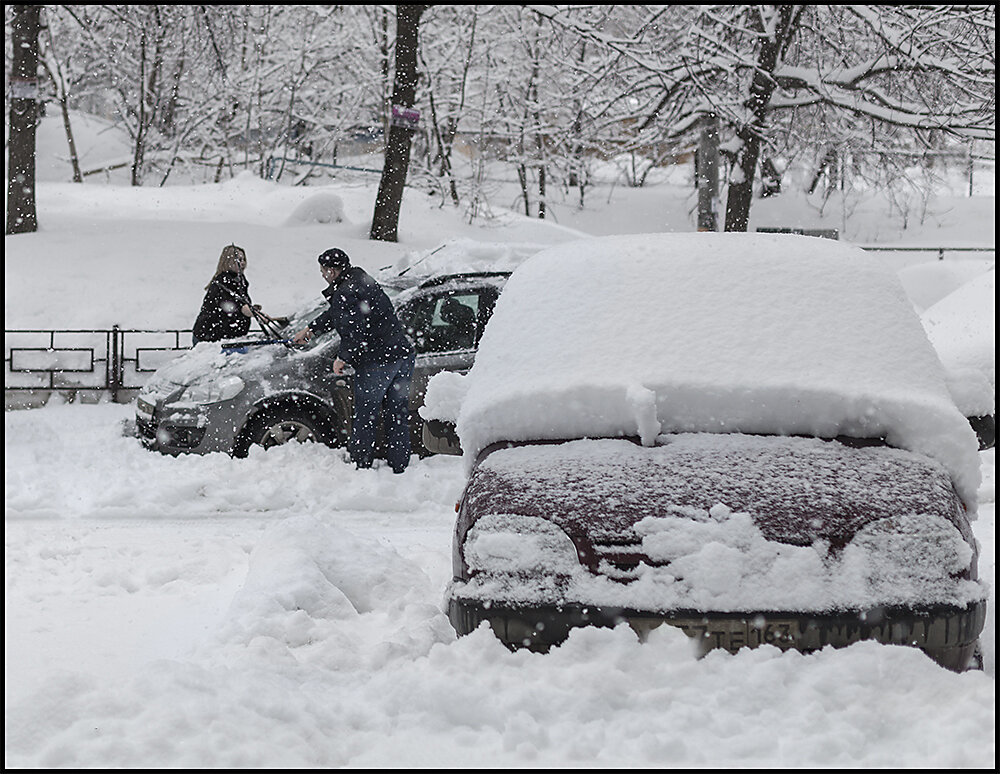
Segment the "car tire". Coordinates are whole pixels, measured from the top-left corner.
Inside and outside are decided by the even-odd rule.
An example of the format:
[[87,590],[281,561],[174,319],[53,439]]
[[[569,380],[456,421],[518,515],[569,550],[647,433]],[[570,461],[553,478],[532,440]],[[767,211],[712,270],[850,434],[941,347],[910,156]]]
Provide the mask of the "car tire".
[[313,409],[297,406],[288,406],[265,409],[253,416],[238,438],[232,456],[241,458],[247,456],[251,447],[258,446],[265,450],[294,441],[303,442],[317,442],[332,446],[342,445],[343,439],[328,416]]

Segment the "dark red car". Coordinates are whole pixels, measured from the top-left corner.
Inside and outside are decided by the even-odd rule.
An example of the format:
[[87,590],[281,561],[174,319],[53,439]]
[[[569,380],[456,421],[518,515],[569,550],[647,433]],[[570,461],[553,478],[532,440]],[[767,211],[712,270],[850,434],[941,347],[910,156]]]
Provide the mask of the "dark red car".
[[488,324],[470,374],[435,376],[428,387],[425,434],[443,441],[453,424],[469,470],[454,532],[454,577],[448,592],[448,616],[459,635],[487,625],[509,646],[545,650],[563,641],[575,627],[629,625],[641,635],[662,624],[680,627],[704,649],[770,646],[808,651],[866,640],[918,648],[953,671],[974,665],[989,590],[977,577],[978,548],[971,527],[979,478],[977,436],[949,396],[940,365],[896,279],[844,246],[806,237],[700,234],[612,237],[547,249],[514,271]]
[[[731,651],[766,644],[806,651],[871,639],[888,644],[918,646],[943,665],[959,671],[969,664],[985,621],[986,601],[957,594],[959,587],[976,588],[976,545],[963,507],[945,471],[922,456],[880,444],[774,436],[693,434],[674,436],[651,448],[627,439],[493,445],[481,454],[463,495],[455,533],[453,583],[448,614],[458,633],[470,633],[485,620],[508,645],[544,649],[565,639],[572,626],[628,624],[641,633],[664,622],[682,628],[705,649],[721,647]],[[787,609],[782,606],[789,583],[811,588],[808,597],[822,602],[816,610]]]

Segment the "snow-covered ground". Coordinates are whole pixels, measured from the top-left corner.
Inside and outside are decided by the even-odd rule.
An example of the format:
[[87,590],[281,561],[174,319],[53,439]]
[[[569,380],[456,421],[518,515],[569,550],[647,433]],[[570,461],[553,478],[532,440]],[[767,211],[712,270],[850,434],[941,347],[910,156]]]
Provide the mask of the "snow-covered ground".
[[[55,401],[43,409],[5,412],[5,766],[34,768],[417,767],[993,767],[995,763],[995,593],[990,592],[984,671],[950,674],[913,649],[863,644],[804,656],[767,647],[695,659],[685,634],[663,627],[641,645],[629,629],[579,631],[548,655],[507,652],[487,630],[457,639],[440,606],[451,572],[451,531],[465,471],[458,456],[416,460],[402,477],[383,469],[356,472],[336,450],[312,446],[280,448],[239,461],[224,455],[171,458],[149,453],[120,432],[133,407]],[[553,202],[554,223],[524,218],[495,201],[491,220],[469,223],[464,212],[413,190],[406,193],[397,245],[366,240],[378,178],[353,175],[320,187],[294,187],[243,176],[219,185],[130,188],[115,180],[68,184],[57,133],[40,133],[39,233],[5,238],[5,328],[190,327],[222,246],[234,241],[247,249],[252,296],[270,313],[284,313],[319,294],[318,252],[340,245],[364,268],[413,264],[446,240],[458,240],[482,259],[518,260],[523,246],[565,242],[586,235],[692,230],[690,170],[678,170],[645,190],[611,183],[591,191],[587,210]],[[852,203],[850,219],[789,193],[754,204],[754,226],[836,227],[858,244],[993,247],[995,196],[962,197],[958,184],[931,202],[926,222],[903,230],[877,195]],[[992,268],[994,258],[872,253],[872,260],[895,262],[914,306],[923,311]],[[995,575],[995,451],[980,452],[979,518],[973,526],[981,547],[980,572],[992,588]],[[80,130],[77,140],[99,161],[107,136]],[[939,338],[949,330],[944,309],[932,317]],[[424,260],[425,267],[463,252],[443,250]]]

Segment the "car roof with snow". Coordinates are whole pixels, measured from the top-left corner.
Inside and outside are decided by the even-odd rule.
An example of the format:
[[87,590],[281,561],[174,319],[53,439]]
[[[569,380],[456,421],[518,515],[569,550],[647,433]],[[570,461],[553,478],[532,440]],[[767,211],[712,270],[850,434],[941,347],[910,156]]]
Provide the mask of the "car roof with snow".
[[897,276],[858,249],[833,241],[792,234],[640,234],[593,238],[547,248],[523,262],[511,276],[484,333],[473,369],[466,375],[436,375],[429,386],[424,417],[455,421],[468,466],[484,448],[495,442],[587,438],[637,437],[651,446],[661,434],[693,432],[770,434],[885,439],[889,445],[925,454],[945,466],[966,503],[974,503],[979,480],[976,436],[951,398],[941,365]]

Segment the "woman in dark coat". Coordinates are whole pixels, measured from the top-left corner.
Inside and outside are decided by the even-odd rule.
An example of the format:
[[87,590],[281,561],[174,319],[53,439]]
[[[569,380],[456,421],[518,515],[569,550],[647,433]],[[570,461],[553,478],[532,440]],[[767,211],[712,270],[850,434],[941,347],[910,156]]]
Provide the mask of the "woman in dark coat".
[[244,274],[247,262],[245,250],[233,244],[223,248],[214,276],[208,285],[201,309],[193,327],[193,344],[203,341],[215,341],[243,336],[248,332],[254,312],[268,319],[266,315],[259,312],[260,306],[252,304],[248,291],[249,283]]

